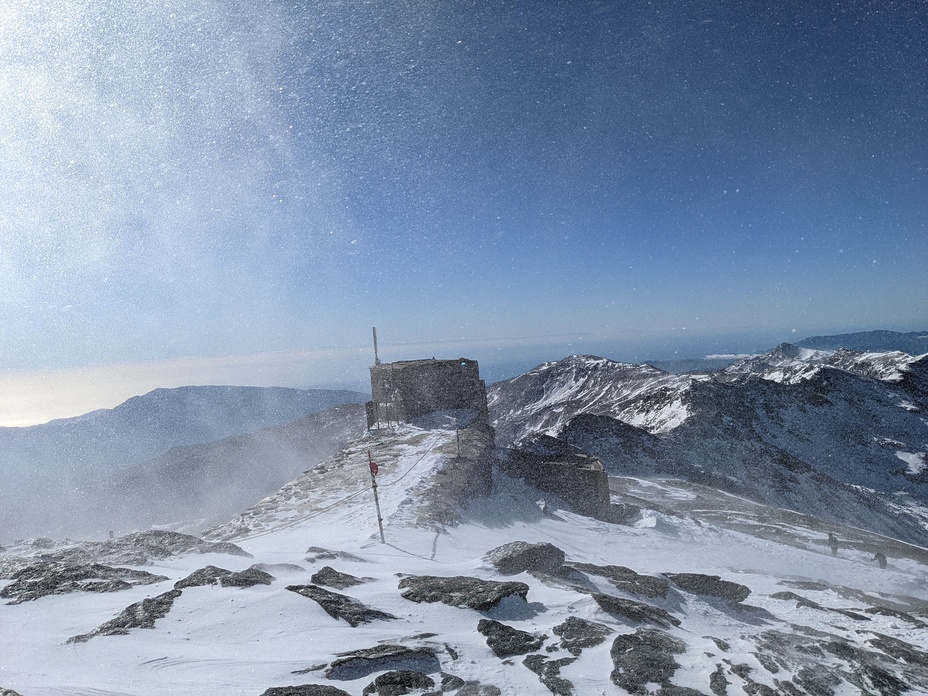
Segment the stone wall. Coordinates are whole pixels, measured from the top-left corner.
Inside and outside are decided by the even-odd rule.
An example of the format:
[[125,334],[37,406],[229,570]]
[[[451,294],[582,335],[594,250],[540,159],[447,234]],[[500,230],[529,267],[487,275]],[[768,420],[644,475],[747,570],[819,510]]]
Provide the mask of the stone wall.
[[368,428],[373,428],[377,423],[385,425],[391,422],[408,422],[431,413],[443,411],[473,411],[476,420],[488,422],[488,414],[485,383],[479,378],[479,368],[476,361],[463,358],[455,360],[418,360],[379,364],[370,367],[372,399],[367,405]]

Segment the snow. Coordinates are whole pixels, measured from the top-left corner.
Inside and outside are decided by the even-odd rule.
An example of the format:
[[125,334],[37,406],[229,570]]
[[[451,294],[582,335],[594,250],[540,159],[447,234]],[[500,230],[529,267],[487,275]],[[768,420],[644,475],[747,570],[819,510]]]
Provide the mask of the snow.
[[[873,615],[862,633],[860,621],[770,597],[786,588],[780,582],[796,580],[823,582],[886,597],[904,594],[928,602],[922,562],[914,555],[888,551],[890,567],[881,571],[872,560],[866,533],[834,558],[828,553],[824,531],[804,525],[798,517],[759,506],[757,518],[742,511],[747,502],[669,481],[623,480],[623,485],[639,499],[657,503],[632,526],[609,524],[562,510],[544,516],[535,503],[539,493],[518,481],[498,475],[493,495],[473,500],[457,526],[443,528],[415,526],[418,500],[441,464],[455,432],[404,427],[378,443],[370,436],[323,466],[328,477],[311,472],[237,521],[252,525],[236,542],[255,558],[213,554],[173,557],[143,569],[170,577],[166,583],[106,594],[73,594],[0,607],[0,685],[27,696],[220,693],[257,696],[270,686],[328,682],[357,695],[374,677],[329,682],[317,666],[329,664],[337,653],[389,642],[434,647],[445,672],[499,687],[503,694],[549,694],[519,657],[505,662],[495,657],[475,629],[478,619],[489,616],[525,631],[549,634],[547,645],[557,645],[551,629],[572,615],[606,624],[619,634],[634,627],[602,611],[589,595],[548,585],[525,573],[509,578],[530,584],[527,602],[509,601],[488,612],[406,601],[397,590],[398,575],[468,575],[488,579],[501,579],[481,557],[489,550],[510,541],[549,542],[564,550],[569,560],[627,566],[642,574],[699,571],[750,586],[749,612],[741,614],[687,594],[664,606],[684,622],[672,633],[687,642],[673,683],[704,691],[716,663],[750,664],[755,678],[774,689],[774,682],[755,657],[758,635],[772,628],[791,632],[796,625],[837,636],[863,648],[867,637],[879,633],[920,645],[925,632],[891,616]],[[132,603],[169,590],[175,581],[210,563],[238,572],[255,563],[297,565],[304,570],[272,570],[274,584],[241,589],[213,586],[186,588],[169,614],[149,630],[137,629],[124,636],[101,636],[82,644],[65,644],[68,637],[90,631]],[[352,627],[327,615],[315,602],[285,589],[288,584],[308,584],[310,575],[327,563],[342,572],[375,580],[344,591],[366,604],[399,618]],[[611,639],[584,652],[561,672],[579,694],[623,693],[609,681]],[[366,462],[369,447],[381,466],[380,487],[387,543],[380,544],[373,516]],[[360,558],[310,562],[305,552],[310,545],[347,552]],[[802,592],[825,606],[846,607],[849,600],[831,590]],[[723,655],[712,637],[730,642],[730,651]],[[616,592],[601,578],[589,576],[605,592]],[[842,540],[857,532],[840,529]]]
[[908,465],[908,473],[912,475],[917,475],[922,473],[928,464],[928,453],[923,452],[913,453],[902,451],[896,451],[896,456]]

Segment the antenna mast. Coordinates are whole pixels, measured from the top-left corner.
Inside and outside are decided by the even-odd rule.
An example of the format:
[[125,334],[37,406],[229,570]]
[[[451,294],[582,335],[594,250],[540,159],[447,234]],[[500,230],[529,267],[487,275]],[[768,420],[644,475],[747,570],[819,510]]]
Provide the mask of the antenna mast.
[[372,327],[373,335],[373,340],[375,360],[375,365],[382,364],[378,356],[378,352],[377,335],[376,327]]

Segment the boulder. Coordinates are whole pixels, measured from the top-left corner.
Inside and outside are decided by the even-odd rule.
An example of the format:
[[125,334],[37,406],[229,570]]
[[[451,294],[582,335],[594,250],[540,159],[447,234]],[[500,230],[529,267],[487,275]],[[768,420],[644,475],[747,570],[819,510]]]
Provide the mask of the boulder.
[[545,542],[531,544],[523,541],[515,541],[496,548],[490,551],[484,556],[484,560],[492,564],[501,575],[515,575],[522,572],[539,572],[554,575],[558,575],[565,560],[565,555],[563,551],[552,544]]
[[578,617],[570,616],[562,623],[553,628],[552,632],[561,638],[560,645],[574,656],[578,656],[584,648],[593,647],[604,642],[607,636],[615,631],[602,624],[586,620]]
[[435,681],[422,672],[407,670],[398,670],[384,673],[380,675],[361,692],[365,696],[375,694],[379,696],[402,696],[413,691],[420,691],[424,689],[429,689],[435,686]]
[[646,683],[655,683],[665,687],[670,686],[670,679],[680,666],[672,656],[685,652],[687,646],[678,639],[659,629],[647,628],[638,628],[634,634],[624,634],[617,637],[614,641],[610,652],[614,667],[610,677],[613,683],[631,693],[644,693]]
[[231,571],[211,565],[209,565],[195,571],[186,577],[175,582],[174,589],[183,589],[189,587],[214,585],[218,584],[219,578],[226,576],[231,575]]
[[310,579],[313,584],[322,585],[342,589],[372,581],[372,578],[359,578],[355,576],[337,571],[329,566],[325,566],[312,575]]
[[534,635],[514,628],[490,619],[482,619],[478,622],[477,631],[486,636],[488,645],[497,656],[502,658],[529,653],[539,649],[547,637]]
[[696,595],[719,598],[735,603],[739,603],[748,597],[752,591],[747,587],[735,582],[723,580],[718,576],[693,573],[663,573],[672,583],[682,590]]
[[325,673],[326,678],[337,680],[353,680],[365,677],[373,673],[387,670],[412,671],[427,673],[437,673],[441,671],[441,665],[433,650],[425,646],[414,648],[393,644],[382,644],[371,648],[361,649],[344,653],[339,653],[337,659],[332,662]]
[[308,684],[304,685],[277,687],[272,687],[264,691],[260,696],[351,696],[349,693],[330,685]]
[[268,573],[253,567],[250,567],[242,571],[231,573],[218,579],[220,583],[223,587],[251,587],[259,584],[266,585],[272,584],[274,577]]
[[367,607],[357,599],[321,588],[315,585],[289,585],[286,589],[316,601],[330,616],[336,619],[343,619],[353,627],[377,620],[390,620],[398,618],[391,614]]
[[525,599],[529,589],[527,584],[520,582],[501,582],[485,580],[466,576],[438,577],[431,576],[407,576],[400,581],[399,588],[404,590],[402,596],[410,601],[431,603],[438,602],[457,607],[467,607],[483,611],[490,610],[507,597],[514,596]]

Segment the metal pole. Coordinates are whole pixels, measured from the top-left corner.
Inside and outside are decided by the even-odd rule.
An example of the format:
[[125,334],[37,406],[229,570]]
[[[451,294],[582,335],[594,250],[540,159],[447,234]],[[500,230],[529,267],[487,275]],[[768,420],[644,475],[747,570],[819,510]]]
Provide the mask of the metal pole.
[[385,540],[381,514],[377,489],[376,476],[379,469],[377,465],[373,460],[369,449],[368,451],[369,459],[369,466],[372,483],[372,488],[374,496],[378,525],[380,534],[381,542],[385,544]]

